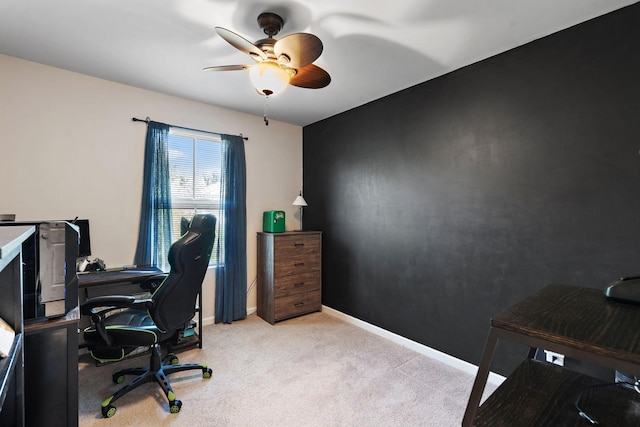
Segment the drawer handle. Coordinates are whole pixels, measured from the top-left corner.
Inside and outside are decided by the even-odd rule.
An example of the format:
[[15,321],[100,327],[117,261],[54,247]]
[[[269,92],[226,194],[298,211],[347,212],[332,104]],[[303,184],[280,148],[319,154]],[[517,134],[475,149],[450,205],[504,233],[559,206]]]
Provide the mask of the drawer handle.
[[304,286],[305,283],[303,282],[298,282],[300,283],[296,283],[295,282],[294,287],[296,287],[296,288]]
[[294,247],[304,247],[304,243],[296,243],[295,242]]
[[300,263],[295,263],[294,266],[297,267],[302,267],[304,266],[304,262]]
[[304,302],[297,302],[299,303],[295,303],[294,306],[296,307],[300,307],[304,305]]

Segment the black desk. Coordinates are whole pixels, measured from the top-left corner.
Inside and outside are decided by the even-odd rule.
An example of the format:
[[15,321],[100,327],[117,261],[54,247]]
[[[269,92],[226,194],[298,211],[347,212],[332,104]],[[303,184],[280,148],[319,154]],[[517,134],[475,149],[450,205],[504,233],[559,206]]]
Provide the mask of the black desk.
[[34,256],[21,258],[26,248],[33,248],[32,239],[36,230],[33,226],[0,227],[0,316],[12,326],[16,333],[10,356],[0,359],[0,426],[53,427],[78,427],[78,322],[79,312],[77,306],[65,316],[51,319],[29,317],[23,310],[23,281],[26,271],[36,271]]
[[30,427],[48,426],[55,427],[78,427],[78,338],[79,308],[77,307],[65,316],[25,323],[24,328],[25,334],[24,371],[25,391],[25,426]]
[[99,286],[122,283],[137,284],[163,273],[161,270],[155,267],[147,266],[133,269],[127,269],[109,270],[102,272],[92,272],[78,273],[78,284],[79,288],[85,288]]
[[[486,401],[478,408],[498,340],[504,339],[529,346],[531,350],[542,348],[604,367],[640,376],[640,307],[632,304],[613,302],[606,299],[602,290],[563,285],[550,285],[492,318],[490,331],[462,424],[466,426],[582,426],[590,424],[580,417],[573,404],[579,394],[584,391],[582,409],[604,425],[640,425],[640,418],[633,408],[640,407],[640,394],[617,386],[587,388],[604,383],[600,380],[548,363],[529,359],[524,361]],[[528,356],[533,357],[533,350]]]

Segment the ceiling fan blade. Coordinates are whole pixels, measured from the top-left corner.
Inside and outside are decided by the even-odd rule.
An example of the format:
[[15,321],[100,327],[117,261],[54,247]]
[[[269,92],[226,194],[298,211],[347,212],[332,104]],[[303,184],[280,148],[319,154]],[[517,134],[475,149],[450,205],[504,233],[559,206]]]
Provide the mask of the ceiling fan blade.
[[278,62],[293,68],[299,68],[307,66],[317,59],[321,54],[323,50],[323,45],[320,39],[316,35],[305,33],[295,33],[282,38],[275,43],[274,48],[274,52]]
[[244,53],[249,54],[252,58],[257,59],[267,59],[267,55],[255,45],[241,36],[231,31],[221,27],[215,27],[216,32],[225,40],[230,44]]
[[332,81],[330,76],[324,69],[312,64],[310,64],[297,70],[297,74],[290,79],[290,84],[298,87],[316,89],[325,87]]
[[226,65],[224,66],[218,66],[206,67],[202,70],[209,71],[231,71],[247,69],[250,67],[247,65]]

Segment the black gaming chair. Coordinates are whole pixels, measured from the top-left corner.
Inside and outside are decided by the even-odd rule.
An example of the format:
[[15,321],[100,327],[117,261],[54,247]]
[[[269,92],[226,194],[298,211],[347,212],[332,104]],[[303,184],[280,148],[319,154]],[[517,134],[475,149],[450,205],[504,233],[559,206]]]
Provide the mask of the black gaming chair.
[[[176,397],[165,375],[180,371],[200,369],[204,378],[209,378],[213,372],[204,364],[189,364],[179,365],[176,355],[169,354],[162,360],[161,344],[174,342],[181,331],[188,326],[196,311],[196,298],[201,289],[214,242],[216,218],[210,214],[198,214],[192,220],[185,234],[171,246],[168,256],[171,271],[148,299],[137,300],[131,296],[102,296],[87,300],[81,307],[82,314],[91,316],[92,325],[84,330],[84,337],[92,357],[100,361],[115,361],[121,359],[140,346],[149,346],[151,355],[149,367],[126,369],[113,373],[113,382],[122,384],[125,375],[138,375],[132,381],[102,402],[102,416],[109,418],[116,414],[114,402],[128,392],[147,382],[156,381],[164,391],[169,403],[171,413],[179,413],[182,403]],[[122,310],[115,313],[107,314],[115,310]]]

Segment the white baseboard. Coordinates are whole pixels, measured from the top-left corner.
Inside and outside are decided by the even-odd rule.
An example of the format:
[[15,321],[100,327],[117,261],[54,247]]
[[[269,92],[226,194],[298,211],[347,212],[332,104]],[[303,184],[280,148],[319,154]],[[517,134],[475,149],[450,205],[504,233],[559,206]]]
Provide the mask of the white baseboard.
[[[395,343],[453,367],[475,376],[477,372],[478,367],[470,363],[411,340],[386,330],[363,321],[326,306],[322,305],[322,311],[332,316],[354,325]],[[487,381],[492,384],[498,386],[505,380],[504,376],[491,372],[490,373]]]

